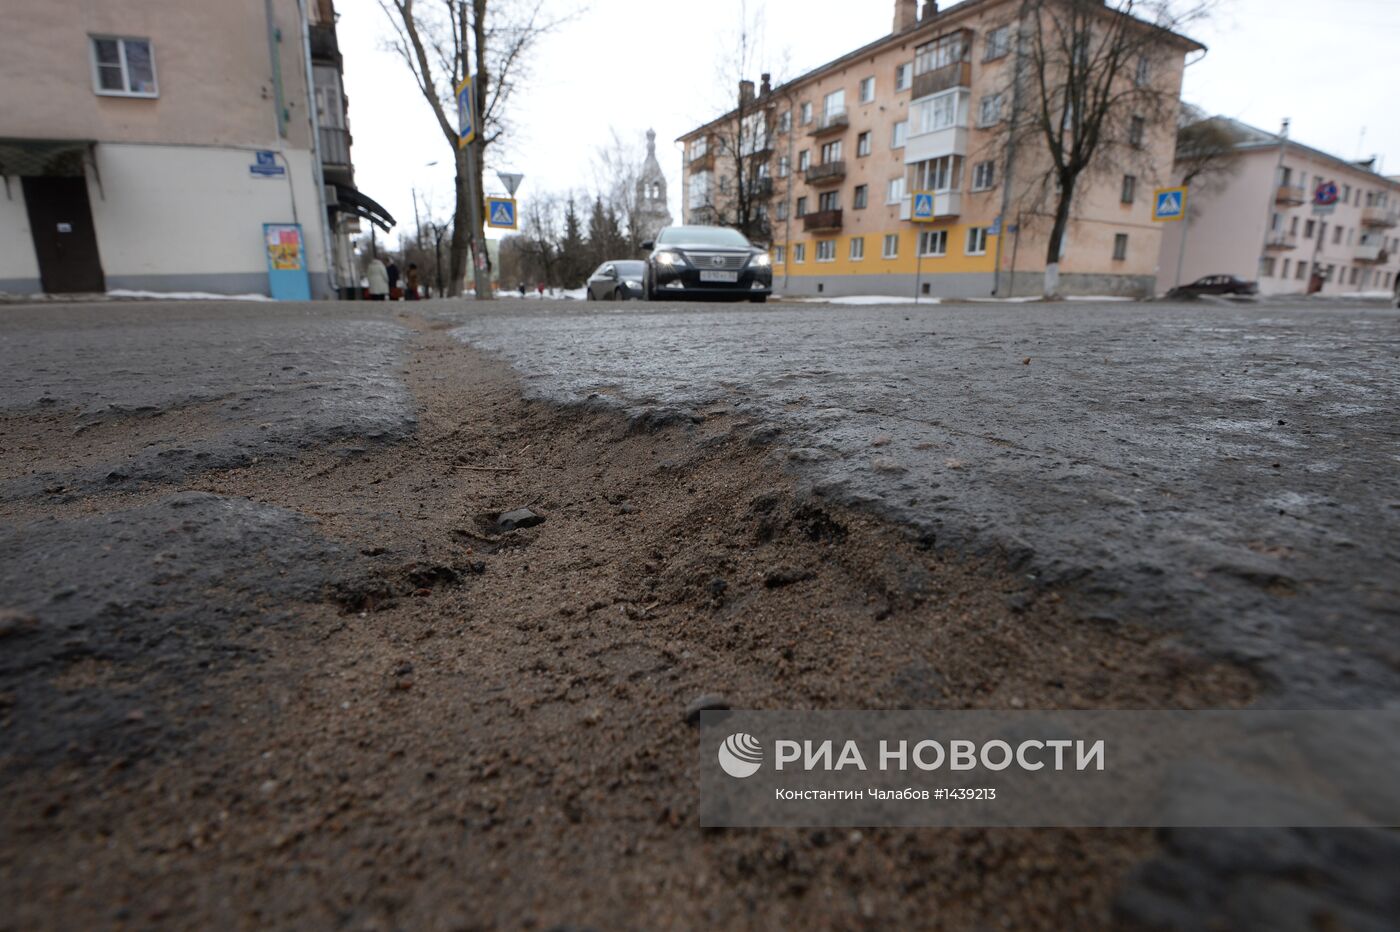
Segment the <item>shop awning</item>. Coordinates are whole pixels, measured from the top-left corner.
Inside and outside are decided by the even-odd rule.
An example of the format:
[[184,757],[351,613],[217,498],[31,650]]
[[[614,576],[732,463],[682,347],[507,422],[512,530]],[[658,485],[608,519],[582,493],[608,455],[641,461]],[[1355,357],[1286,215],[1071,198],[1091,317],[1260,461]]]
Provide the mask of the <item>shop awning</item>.
[[89,153],[96,144],[95,140],[51,140],[0,138],[0,174],[5,176],[54,177],[84,177],[84,165]]
[[356,215],[370,221],[387,233],[396,223],[395,219],[378,203],[351,186],[336,184],[335,187],[337,203],[328,205],[329,210],[335,210]]

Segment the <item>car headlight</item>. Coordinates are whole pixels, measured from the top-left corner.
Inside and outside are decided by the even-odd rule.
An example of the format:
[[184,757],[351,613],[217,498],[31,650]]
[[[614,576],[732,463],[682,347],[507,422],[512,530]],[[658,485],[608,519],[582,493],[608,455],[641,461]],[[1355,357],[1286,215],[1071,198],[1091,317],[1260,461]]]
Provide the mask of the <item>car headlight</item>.
[[654,254],[653,258],[660,265],[673,267],[676,266],[684,266],[685,260],[679,253],[667,251],[662,251]]
[[643,287],[642,282],[635,280],[627,280],[625,283],[627,287],[637,289],[639,290]]
[[766,253],[760,253],[752,257],[749,264],[754,267],[762,268],[771,266],[771,257]]

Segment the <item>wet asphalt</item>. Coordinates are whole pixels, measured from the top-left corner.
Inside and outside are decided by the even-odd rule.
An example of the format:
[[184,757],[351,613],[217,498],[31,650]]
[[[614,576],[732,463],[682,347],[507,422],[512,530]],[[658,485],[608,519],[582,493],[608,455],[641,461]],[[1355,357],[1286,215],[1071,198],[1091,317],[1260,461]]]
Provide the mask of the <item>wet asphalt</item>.
[[[906,306],[594,304],[506,300],[487,304],[427,302],[410,309],[452,325],[458,339],[511,361],[533,395],[562,402],[615,405],[651,424],[690,421],[717,411],[735,411],[817,495],[866,506],[905,524],[931,544],[997,556],[1038,582],[1072,592],[1095,623],[1150,622],[1260,672],[1269,705],[1392,708],[1400,696],[1400,314],[1377,304],[1110,304]],[[353,455],[367,444],[396,442],[415,430],[414,402],[397,374],[409,331],[393,318],[407,305],[172,303],[7,306],[0,310],[0,414],[7,418],[5,443],[23,443],[26,417],[59,416],[74,436],[139,428],[140,441],[0,478],[0,501],[34,506],[87,494],[174,485],[198,472],[326,447]],[[48,599],[20,546],[5,579],[4,606],[23,608]],[[62,562],[62,547],[42,558]]]

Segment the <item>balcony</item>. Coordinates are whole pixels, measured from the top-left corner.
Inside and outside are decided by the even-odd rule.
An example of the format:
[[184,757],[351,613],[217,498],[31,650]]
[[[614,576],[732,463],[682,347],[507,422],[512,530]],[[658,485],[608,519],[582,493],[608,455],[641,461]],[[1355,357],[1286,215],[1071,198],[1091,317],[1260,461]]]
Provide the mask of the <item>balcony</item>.
[[350,151],[351,139],[348,130],[344,129],[322,126],[319,131],[319,135],[322,164],[326,166],[344,166],[348,167],[351,163]]
[[694,173],[713,170],[715,165],[715,158],[713,150],[707,150],[705,153],[692,157],[688,164],[688,168],[689,172]]
[[906,164],[916,164],[923,161],[953,155],[967,156],[969,146],[969,129],[965,126],[955,126],[927,133],[908,136],[904,151],[904,160]]
[[971,63],[967,61],[958,62],[920,74],[915,75],[912,86],[912,99],[916,100],[954,88],[971,86]]
[[1306,192],[1301,185],[1284,184],[1277,187],[1275,198],[1276,204],[1292,207],[1301,206],[1307,202]]
[[824,114],[816,123],[809,133],[810,136],[817,137],[844,132],[849,126],[849,117],[845,111],[828,114]]
[[803,218],[804,231],[810,233],[839,231],[842,227],[842,216],[843,212],[840,208],[833,210],[824,210],[806,214]]
[[1375,228],[1394,228],[1400,221],[1400,217],[1395,209],[1389,207],[1371,206],[1363,209],[1362,220],[1363,226]]
[[773,180],[769,177],[753,179],[749,185],[749,196],[755,199],[767,199],[772,197],[774,186]]
[[1358,263],[1369,264],[1383,264],[1389,261],[1389,254],[1382,243],[1363,243],[1357,246],[1355,258]]
[[811,166],[806,170],[805,179],[808,184],[814,186],[823,186],[833,184],[839,184],[846,176],[846,164],[844,160],[839,160]]
[[310,51],[310,55],[313,61],[326,62],[339,65],[341,61],[335,24],[319,24],[310,26],[308,32]]
[[[956,191],[934,192],[934,216],[936,220],[950,219],[958,217],[961,212],[961,193]],[[912,196],[905,196],[900,207],[900,219],[906,221],[912,220]]]
[[1298,247],[1298,237],[1296,233],[1279,231],[1271,231],[1266,242],[1266,248],[1270,250],[1292,250]]

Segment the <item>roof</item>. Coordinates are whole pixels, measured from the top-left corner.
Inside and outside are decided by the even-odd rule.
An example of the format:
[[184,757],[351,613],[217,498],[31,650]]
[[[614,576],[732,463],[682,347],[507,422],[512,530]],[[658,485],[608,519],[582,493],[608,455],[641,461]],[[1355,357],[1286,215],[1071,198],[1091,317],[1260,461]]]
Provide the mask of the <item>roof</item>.
[[[963,0],[927,19],[922,20],[905,30],[888,34],[838,58],[810,70],[773,88],[769,94],[757,97],[755,102],[769,100],[869,55],[883,50],[886,46],[936,37],[946,30],[957,25],[958,21],[986,8],[1009,4],[1014,0]],[[1162,33],[1169,41],[1173,41],[1187,51],[1206,51],[1206,46],[1190,38],[1142,20],[1136,20],[1144,26]],[[738,113],[738,107],[678,137],[676,141],[683,141],[734,119]]]
[[1277,134],[1268,132],[1233,118],[1218,115],[1208,118],[1226,126],[1231,134],[1238,140],[1234,149],[1245,152],[1278,148],[1284,142],[1290,148],[1347,169],[1371,176],[1379,182],[1400,186],[1400,176],[1387,177],[1374,170],[1374,161],[1358,162],[1346,159]]

